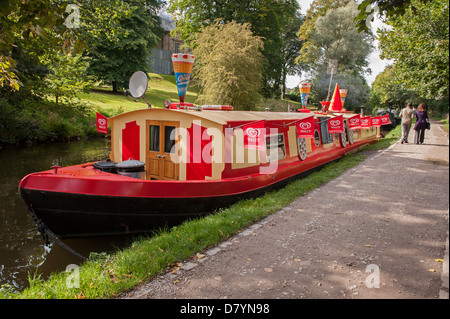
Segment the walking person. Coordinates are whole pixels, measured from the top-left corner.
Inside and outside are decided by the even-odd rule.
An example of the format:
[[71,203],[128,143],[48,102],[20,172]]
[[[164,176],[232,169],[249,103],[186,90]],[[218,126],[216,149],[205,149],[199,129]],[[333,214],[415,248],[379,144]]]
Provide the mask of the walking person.
[[401,144],[406,143],[408,143],[408,137],[412,123],[412,120],[414,116],[414,111],[412,108],[412,104],[408,103],[406,107],[402,109],[399,116],[402,118],[401,124],[402,126],[402,131]]
[[429,122],[428,115],[426,109],[426,107],[424,103],[423,103],[418,106],[416,113],[416,116],[417,120],[414,126],[415,134],[414,144],[423,144],[425,136],[425,129],[426,131],[428,120]]

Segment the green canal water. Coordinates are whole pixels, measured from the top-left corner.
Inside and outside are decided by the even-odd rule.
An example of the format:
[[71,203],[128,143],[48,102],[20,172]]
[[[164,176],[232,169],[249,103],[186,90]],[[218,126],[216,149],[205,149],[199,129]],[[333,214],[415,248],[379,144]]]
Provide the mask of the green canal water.
[[[20,290],[28,286],[28,275],[38,273],[45,277],[55,271],[64,271],[69,264],[80,264],[82,260],[54,243],[46,246],[35,225],[28,214],[24,203],[18,194],[18,184],[23,177],[30,173],[49,169],[54,164],[65,166],[89,162],[105,160],[110,152],[110,141],[104,138],[93,139],[46,145],[37,145],[22,148],[6,147],[0,150],[0,286],[8,284]],[[129,239],[122,237],[77,239],[64,240],[64,243],[87,258],[91,252],[111,251],[124,245]]]

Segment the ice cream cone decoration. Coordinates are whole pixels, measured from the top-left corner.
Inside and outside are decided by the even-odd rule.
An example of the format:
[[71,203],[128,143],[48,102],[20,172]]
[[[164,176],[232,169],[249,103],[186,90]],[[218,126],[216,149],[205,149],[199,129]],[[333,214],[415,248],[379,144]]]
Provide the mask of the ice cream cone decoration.
[[342,107],[344,107],[344,102],[345,102],[348,91],[349,90],[344,89],[340,89],[340,94]]
[[300,95],[303,108],[306,108],[310,91],[311,85],[311,83],[300,83],[299,86]]
[[195,59],[194,55],[178,53],[172,55],[172,60],[177,86],[180,103],[183,103],[184,101],[192,71],[193,64]]

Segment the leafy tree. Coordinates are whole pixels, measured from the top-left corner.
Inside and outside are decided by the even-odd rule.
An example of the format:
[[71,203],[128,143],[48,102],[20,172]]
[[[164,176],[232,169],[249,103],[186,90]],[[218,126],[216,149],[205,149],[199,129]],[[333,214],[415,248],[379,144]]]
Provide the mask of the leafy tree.
[[402,83],[398,82],[395,76],[398,71],[396,70],[395,66],[387,66],[384,71],[377,76],[372,86],[372,95],[376,95],[380,104],[386,107],[394,106],[397,107],[403,107],[408,102],[416,102],[417,95],[413,92],[408,90],[403,87]]
[[310,70],[311,68],[309,64],[304,62],[309,60],[306,56],[313,50],[314,44],[312,41],[314,37],[315,31],[315,26],[317,19],[326,15],[329,10],[334,9],[345,6],[350,0],[314,0],[311,4],[307,12],[305,19],[303,23],[299,29],[297,35],[300,40],[304,41],[303,45],[296,60],[297,64],[303,64],[302,69],[306,70]]
[[316,22],[317,18],[322,17],[320,16],[325,16],[328,10],[337,8],[342,7],[348,4],[349,0],[314,0],[311,4],[308,10],[306,15],[305,20],[298,32],[298,35],[301,40],[306,40],[310,37],[311,33],[314,29],[314,26]]
[[352,70],[360,74],[366,71],[368,64],[368,56],[372,49],[372,45],[373,37],[368,34],[362,34],[358,33],[354,25],[353,19],[357,13],[357,5],[353,2],[349,2],[346,6],[328,10],[326,15],[317,17],[315,21],[314,27],[307,36],[307,41],[301,50],[297,62],[302,62],[307,65],[309,69],[317,71],[325,65],[325,67],[330,59],[338,59],[339,70]]
[[45,86],[45,92],[54,96],[57,107],[61,97],[68,99],[74,98],[78,92],[87,92],[92,84],[89,77],[85,74],[88,63],[82,60],[81,55],[75,56],[69,55],[58,52],[52,52],[46,54],[44,58],[44,64],[48,69],[48,73],[44,80]]
[[300,65],[296,63],[296,59],[302,46],[303,42],[299,40],[296,34],[298,30],[304,21],[304,17],[298,12],[294,17],[290,18],[287,22],[285,27],[280,38],[282,42],[281,48],[282,54],[282,58],[284,62],[282,65],[280,82],[282,87],[281,94],[281,98],[284,99],[285,97],[285,86],[286,80],[288,75],[293,75],[300,74],[302,69]]
[[[388,19],[392,18],[396,16],[402,16],[406,11],[409,8],[414,11],[416,10],[415,5],[412,0],[363,0],[358,7],[360,11],[355,20],[359,32],[366,31],[364,32],[369,32],[368,24],[374,20],[374,16],[378,14],[378,15],[383,16]],[[431,0],[421,0],[422,3],[426,3]]]
[[[16,56],[13,49],[22,41],[31,41],[35,39],[66,52],[70,52],[74,50],[81,51],[89,40],[101,34],[113,40],[120,34],[126,34],[126,30],[120,28],[118,22],[122,17],[127,15],[129,8],[127,4],[119,0],[104,1],[99,0],[3,0],[0,3],[0,66],[1,70],[0,77],[0,87],[7,86],[14,90],[18,90],[22,84],[21,75],[16,67]],[[71,21],[74,14],[80,17],[76,24],[66,23]],[[67,10],[69,4],[77,10]]]
[[[298,14],[299,6],[296,0],[190,0],[170,0],[168,11],[173,14],[176,20],[177,28],[174,32],[179,32],[182,39],[186,41],[187,46],[192,46],[202,27],[213,24],[218,20],[225,24],[232,21],[239,23],[248,23],[253,34],[262,38],[264,45],[262,51],[265,57],[263,76],[263,92],[266,97],[279,93],[280,84],[284,84],[282,74],[284,65],[289,64],[286,59],[285,50],[292,40],[296,40],[292,33],[286,32],[295,19],[299,18]],[[285,39],[287,35],[291,39]]]
[[238,109],[248,110],[253,108],[259,97],[258,91],[261,87],[263,57],[260,51],[263,44],[261,38],[253,35],[248,24],[241,24],[233,21],[227,24],[217,21],[214,25],[203,27],[194,43],[193,53],[196,57],[195,74],[202,88],[197,102],[205,104],[219,104],[232,105]]
[[448,97],[449,91],[449,5],[447,0],[436,0],[429,2],[423,2],[423,0],[413,0],[412,4],[415,9],[410,8],[406,9],[404,15],[388,18],[386,22],[391,28],[378,31],[380,45],[381,57],[394,60],[396,69],[395,76],[396,80],[404,85],[408,89],[416,92],[424,98],[433,99],[442,99]]
[[157,0],[146,1],[142,0],[124,0],[129,4],[131,11],[127,17],[120,20],[120,27],[127,30],[127,34],[117,37],[116,41],[113,41],[106,36],[100,35],[93,40],[89,45],[90,49],[87,55],[89,62],[88,73],[94,76],[96,79],[112,86],[114,92],[127,87],[130,76],[136,71],[140,70],[146,72],[150,71],[148,56],[149,50],[156,46],[162,34],[162,29],[160,26],[160,20],[155,11],[161,6],[161,2]]
[[45,77],[48,73],[48,69],[41,63],[41,57],[45,55],[49,48],[45,42],[41,42],[38,38],[30,37],[26,37],[22,39],[16,39],[11,49],[10,55],[14,60],[14,66],[12,74],[16,79],[15,83],[16,87],[12,87],[9,85],[0,86],[0,95],[5,98],[13,104],[18,105],[20,100],[25,99],[29,99],[32,97],[41,97],[44,93],[43,87],[45,87],[44,80]]
[[[372,49],[372,35],[364,33],[358,33],[353,20],[357,13],[357,4],[351,0],[344,7],[332,8],[343,3],[341,2],[316,0],[314,4],[312,11],[308,12],[309,16],[309,22],[316,21],[307,28],[304,23],[299,32],[306,40],[300,51],[300,55],[297,59],[297,63],[303,63],[303,68],[311,72],[312,91],[311,96],[312,102],[323,100],[327,97],[330,86],[330,71],[327,63],[332,59],[338,60],[338,68],[331,85],[331,91],[338,82],[340,89],[347,89],[348,93],[344,108],[355,110],[366,103],[369,98],[369,88],[363,74],[370,71],[368,64],[368,57]],[[324,8],[328,8],[325,13]]]

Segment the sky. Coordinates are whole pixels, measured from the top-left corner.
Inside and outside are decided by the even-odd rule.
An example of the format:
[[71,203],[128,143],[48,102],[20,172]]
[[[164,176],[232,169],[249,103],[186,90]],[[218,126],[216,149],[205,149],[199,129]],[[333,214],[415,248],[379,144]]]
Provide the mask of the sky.
[[[381,73],[389,62],[385,60],[381,60],[379,56],[378,46],[378,42],[376,40],[374,44],[375,49],[369,57],[369,66],[372,70],[372,74],[365,76],[370,87],[375,79],[377,75]],[[299,84],[302,79],[298,76],[288,76],[286,84],[287,88],[293,88]],[[300,5],[302,14],[306,14],[313,0],[297,0]],[[372,29],[375,30],[377,28],[382,26],[382,22],[376,17],[372,25]]]

